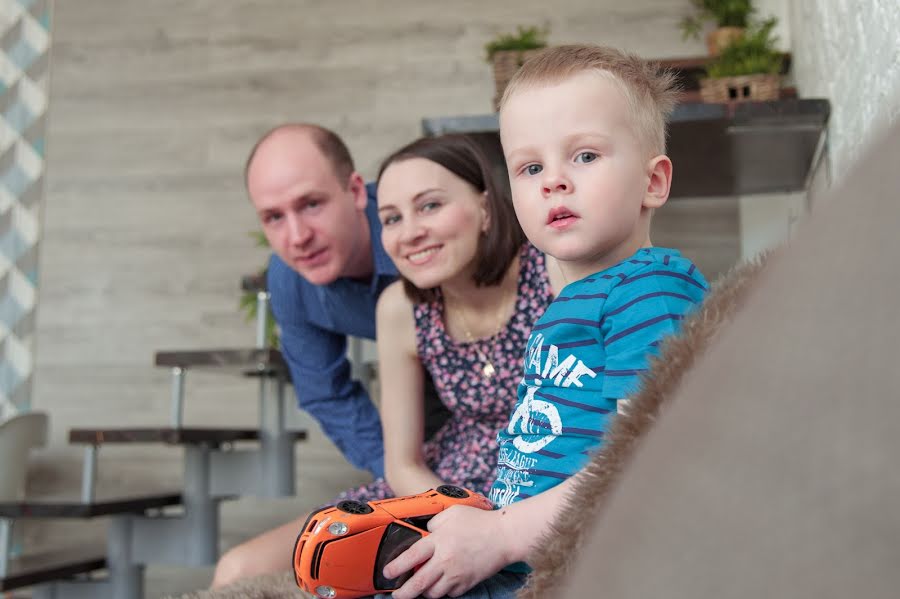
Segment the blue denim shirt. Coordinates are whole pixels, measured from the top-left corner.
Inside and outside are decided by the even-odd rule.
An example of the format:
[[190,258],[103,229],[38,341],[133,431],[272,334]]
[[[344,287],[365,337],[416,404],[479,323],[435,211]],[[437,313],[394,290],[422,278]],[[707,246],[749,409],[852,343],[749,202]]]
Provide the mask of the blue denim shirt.
[[375,308],[379,295],[397,276],[397,271],[380,243],[381,225],[378,219],[374,184],[367,187],[368,201],[366,213],[370,228],[374,270],[371,280],[366,282],[343,278],[324,286],[312,285],[274,254],[270,260],[267,279],[273,313],[281,331],[282,352],[289,367],[299,406],[313,416],[350,463],[379,477],[384,476],[382,431],[378,412],[360,382],[351,379],[349,362],[346,355],[347,335],[375,339]]

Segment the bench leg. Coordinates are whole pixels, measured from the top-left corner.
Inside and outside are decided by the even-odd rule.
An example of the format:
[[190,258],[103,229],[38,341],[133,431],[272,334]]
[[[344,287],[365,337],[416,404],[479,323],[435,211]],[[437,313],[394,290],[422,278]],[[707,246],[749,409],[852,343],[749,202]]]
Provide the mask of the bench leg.
[[108,529],[107,544],[107,559],[111,597],[118,599],[144,599],[144,565],[135,563],[134,546],[141,541],[135,538],[134,516],[126,515],[111,518]]
[[[259,382],[261,455],[262,487],[259,491],[261,495],[273,497],[295,495],[294,475],[295,469],[294,461],[294,443],[292,438],[285,432],[285,380],[279,379],[274,381],[261,377]],[[274,384],[276,393],[271,393],[271,388]]]
[[174,367],[172,370],[172,392],[170,422],[173,428],[178,429],[182,427],[183,421],[184,392],[186,371],[180,367]]
[[96,445],[88,445],[85,449],[82,474],[81,499],[82,503],[92,503],[95,497],[96,475],[97,455],[100,448]]
[[133,518],[132,561],[140,563],[203,566],[215,564],[218,557],[219,523],[219,500],[211,496],[210,477],[211,469],[210,448],[204,445],[185,447],[185,462],[183,499],[184,511],[183,516],[168,516],[162,515],[151,517],[138,516]]
[[266,291],[259,291],[257,294],[256,332],[256,348],[264,348],[268,346],[266,335],[267,324],[269,313],[269,304],[270,294]]
[[4,518],[0,518],[0,578],[6,577],[12,546],[12,532],[14,520]]
[[188,563],[195,565],[204,565],[215,564],[218,558],[219,522],[219,501],[211,496],[211,467],[210,448],[204,445],[185,447],[184,497],[185,515],[188,537],[185,541],[188,548]]

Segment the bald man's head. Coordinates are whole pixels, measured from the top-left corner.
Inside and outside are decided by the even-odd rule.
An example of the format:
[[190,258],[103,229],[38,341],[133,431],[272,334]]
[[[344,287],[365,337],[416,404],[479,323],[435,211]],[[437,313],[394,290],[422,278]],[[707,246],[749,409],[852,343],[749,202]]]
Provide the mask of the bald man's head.
[[258,153],[270,140],[287,135],[299,140],[305,137],[318,149],[331,166],[334,176],[345,187],[355,169],[351,154],[341,138],[334,132],[318,125],[305,123],[291,123],[278,126],[270,130],[261,137],[253,147],[245,163],[244,180],[246,186],[248,179],[249,172]]
[[373,260],[366,211],[368,199],[365,183],[353,167],[349,153],[339,138],[330,131],[314,125],[285,125],[270,131],[255,145],[245,168],[245,181],[248,193],[271,248],[284,262],[313,284],[326,285],[341,277],[363,278],[371,274]]

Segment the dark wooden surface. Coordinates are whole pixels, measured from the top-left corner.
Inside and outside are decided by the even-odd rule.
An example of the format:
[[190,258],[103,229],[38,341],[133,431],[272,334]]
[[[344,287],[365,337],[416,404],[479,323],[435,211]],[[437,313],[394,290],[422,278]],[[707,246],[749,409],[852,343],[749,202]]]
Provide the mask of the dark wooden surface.
[[75,499],[28,500],[21,502],[0,502],[0,517],[11,518],[53,518],[82,519],[128,513],[141,514],[148,510],[180,505],[182,500],[181,493],[175,492],[143,496],[107,499],[100,499],[90,503],[85,503]]
[[78,547],[19,557],[10,561],[6,576],[0,578],[0,593],[41,583],[66,579],[78,575],[106,568],[105,550],[101,547]]
[[283,376],[289,380],[286,365],[279,350],[270,348],[227,348],[223,349],[197,350],[182,350],[160,351],[155,354],[155,365],[161,367],[179,367],[187,369],[201,369],[247,376]]
[[[161,443],[174,445],[193,444],[208,444],[217,445],[230,442],[260,440],[259,429],[234,429],[147,427],[127,429],[92,429],[84,428],[70,429],[69,442],[75,444],[91,444],[98,445],[108,443]],[[287,432],[297,441],[306,439],[307,433],[303,430]]]

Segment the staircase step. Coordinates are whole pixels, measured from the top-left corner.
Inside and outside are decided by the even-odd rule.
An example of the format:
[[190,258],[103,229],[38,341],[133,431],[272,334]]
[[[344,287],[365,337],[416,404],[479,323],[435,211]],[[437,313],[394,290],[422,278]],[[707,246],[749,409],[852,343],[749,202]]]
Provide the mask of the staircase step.
[[77,547],[73,548],[56,550],[38,554],[22,556],[9,561],[6,576],[0,577],[0,592],[4,592],[43,583],[66,579],[79,575],[103,569],[107,566],[105,551],[102,547],[96,548]]
[[38,499],[15,502],[0,502],[0,518],[49,518],[84,519],[121,514],[141,514],[149,510],[182,505],[182,495],[178,492],[121,498],[100,499],[87,503],[74,499]]
[[[243,441],[258,441],[261,433],[258,429],[237,429],[147,427],[143,428],[119,429],[94,429],[82,428],[70,429],[69,442],[75,444],[89,444],[93,445],[135,443],[160,443],[172,445],[208,444],[217,445],[224,443]],[[304,429],[286,432],[296,441],[306,440],[308,434]]]
[[248,376],[283,377],[289,382],[288,369],[279,350],[268,348],[233,348],[231,349],[183,350],[160,351],[155,354],[155,365],[161,367],[211,370]]

